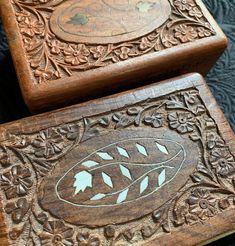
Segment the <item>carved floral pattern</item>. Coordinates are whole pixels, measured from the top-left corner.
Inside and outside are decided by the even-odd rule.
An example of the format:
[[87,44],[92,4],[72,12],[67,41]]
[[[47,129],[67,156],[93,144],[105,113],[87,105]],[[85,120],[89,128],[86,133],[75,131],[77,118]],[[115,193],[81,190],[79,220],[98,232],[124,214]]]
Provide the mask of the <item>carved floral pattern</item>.
[[57,154],[61,152],[62,150],[62,146],[61,148],[60,144],[62,141],[62,137],[56,132],[50,129],[48,129],[48,130],[40,132],[38,136],[33,142],[32,144],[35,148],[35,156],[40,157],[45,157],[47,158],[57,153]]
[[40,0],[13,0],[13,5],[16,12],[16,16],[27,56],[37,83],[42,83],[71,75],[75,72],[82,71],[105,66],[114,63],[136,57],[145,54],[158,51],[188,42],[214,35],[214,31],[208,22],[204,17],[202,12],[195,0],[169,0],[172,9],[172,13],[168,20],[160,27],[143,37],[133,40],[117,44],[97,45],[92,45],[80,43],[68,43],[58,39],[52,32],[48,25],[48,21],[53,12],[62,1]]
[[172,112],[174,113],[170,113],[168,116],[170,127],[177,130],[178,132],[183,133],[192,132],[194,128],[193,127],[194,123],[194,119],[191,114],[187,113],[182,113]]
[[156,112],[157,113],[154,113],[150,116],[146,116],[144,120],[146,123],[151,125],[156,128],[162,126],[162,117],[160,113]]
[[[0,144],[0,161],[1,165],[0,174],[1,195],[7,199],[3,199],[4,214],[11,223],[10,239],[13,243],[24,242],[25,238],[30,238],[32,245],[75,245],[92,246],[120,244],[130,245],[137,241],[157,237],[159,233],[168,233],[178,226],[195,224],[207,219],[227,209],[234,208],[235,194],[235,160],[226,144],[219,134],[215,123],[202,103],[197,90],[191,89],[169,95],[159,99],[148,100],[101,115],[97,115],[60,125],[56,125],[38,132],[10,134],[8,140]],[[185,185],[167,202],[155,210],[151,214],[130,223],[120,225],[110,225],[103,228],[85,228],[85,226],[76,226],[59,220],[43,210],[37,200],[37,187],[44,181],[44,177],[50,175],[59,160],[72,150],[79,144],[102,134],[106,134],[110,131],[120,131],[127,128],[133,129],[138,128],[168,128],[181,134],[197,143],[200,150],[197,167],[188,179]]]
[[181,40],[182,43],[184,43],[192,41],[196,39],[198,34],[196,30],[193,27],[189,26],[185,25],[187,24],[183,24],[179,25],[179,26],[175,28],[175,37]]
[[32,185],[32,181],[30,178],[31,174],[29,169],[21,167],[22,166],[16,165],[18,166],[13,166],[10,171],[5,173],[0,176],[0,183],[2,188],[5,192],[6,197],[9,199],[16,197],[19,195],[21,196],[27,194],[28,190]]
[[197,215],[200,219],[204,220],[208,217],[213,217],[216,211],[215,205],[216,207],[216,201],[215,197],[212,196],[208,190],[196,189],[197,190],[193,190],[188,200],[188,202],[190,206],[190,212]]
[[228,175],[235,171],[235,161],[233,157],[227,149],[220,149],[213,151],[211,155],[210,162],[213,168],[215,168],[217,173],[223,176],[227,176]]
[[56,246],[71,246],[73,245],[73,241],[72,239],[73,233],[74,233],[72,228],[65,226],[65,224],[61,221],[46,221],[43,227],[43,229],[44,231],[39,235],[41,242],[42,245],[47,246],[55,245]]

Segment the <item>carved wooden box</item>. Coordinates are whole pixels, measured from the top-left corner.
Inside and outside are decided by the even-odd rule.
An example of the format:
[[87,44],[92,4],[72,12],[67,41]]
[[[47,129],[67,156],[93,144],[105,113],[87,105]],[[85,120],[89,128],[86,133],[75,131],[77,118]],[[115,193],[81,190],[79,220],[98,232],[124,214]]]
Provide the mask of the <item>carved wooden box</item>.
[[24,98],[31,111],[36,112],[109,94],[129,88],[133,88],[144,83],[160,80],[189,72],[198,72],[205,75],[226,47],[227,40],[203,4],[201,0],[135,0],[131,1],[123,0],[116,1],[112,0],[83,1],[71,0],[1,0],[2,16],[19,79]]
[[191,74],[151,86],[79,105],[0,126],[0,190],[1,202],[0,239],[1,245],[85,245],[89,246],[118,245],[195,245],[212,239],[220,235],[234,230],[235,216],[235,146],[234,135],[201,76],[197,74]]

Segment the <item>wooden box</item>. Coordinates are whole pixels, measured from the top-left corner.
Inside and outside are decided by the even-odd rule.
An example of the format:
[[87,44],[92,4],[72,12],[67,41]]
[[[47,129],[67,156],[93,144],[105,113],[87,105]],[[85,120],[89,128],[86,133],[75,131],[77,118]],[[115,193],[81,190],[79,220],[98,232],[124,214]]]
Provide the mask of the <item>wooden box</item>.
[[190,72],[198,72],[205,75],[215,62],[227,45],[226,38],[205,7],[201,0],[136,0],[132,1],[122,0],[117,1],[111,0],[100,0],[96,1],[86,0],[81,1],[73,0],[12,0],[1,0],[2,16],[20,84],[26,103],[33,113],[54,108],[63,105],[67,105],[110,94],[129,88],[133,88],[145,83],[164,79]]
[[235,146],[234,135],[217,104],[201,76],[197,74],[191,74],[140,89],[74,106],[0,126],[0,190],[1,202],[0,239],[1,245],[85,245],[89,246],[110,245],[196,245],[232,232],[235,222]]

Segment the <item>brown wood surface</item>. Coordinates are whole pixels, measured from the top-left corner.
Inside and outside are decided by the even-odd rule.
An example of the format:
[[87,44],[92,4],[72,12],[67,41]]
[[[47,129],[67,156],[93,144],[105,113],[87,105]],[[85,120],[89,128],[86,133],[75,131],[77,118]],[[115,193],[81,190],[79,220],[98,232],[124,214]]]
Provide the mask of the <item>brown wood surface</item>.
[[0,178],[2,215],[0,239],[2,245],[25,245],[35,243],[39,245],[57,245],[61,242],[65,245],[183,245],[197,245],[234,231],[235,167],[235,136],[203,79],[199,74],[189,74],[138,89],[81,104],[10,123],[0,126]]
[[[163,79],[190,72],[198,72],[205,75],[213,65],[227,45],[227,40],[222,32],[201,1],[172,1],[172,6],[168,0],[156,1],[112,1],[75,1],[47,0],[43,2],[39,1],[13,1],[1,0],[2,17],[23,95],[26,103],[32,112],[44,111],[64,105],[68,105],[111,94]],[[125,15],[127,10],[130,15]],[[142,24],[142,28],[137,25]]]

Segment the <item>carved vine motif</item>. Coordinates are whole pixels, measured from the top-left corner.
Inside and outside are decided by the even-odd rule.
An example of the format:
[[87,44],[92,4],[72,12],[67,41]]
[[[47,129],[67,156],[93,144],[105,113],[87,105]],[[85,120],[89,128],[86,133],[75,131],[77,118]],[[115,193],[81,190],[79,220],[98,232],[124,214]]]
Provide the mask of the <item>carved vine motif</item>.
[[[35,133],[11,135],[11,139],[0,144],[0,179],[1,193],[7,224],[11,230],[8,235],[12,245],[120,245],[126,245],[156,237],[158,233],[169,232],[179,226],[186,224],[190,225],[207,219],[235,205],[235,159],[219,134],[214,121],[210,117],[202,104],[197,90],[188,90],[156,100],[150,100],[118,110],[114,112],[83,119],[63,125],[55,126]],[[125,225],[109,225],[105,227],[90,229],[70,224],[55,218],[40,207],[37,202],[37,189],[46,176],[50,174],[60,159],[81,143],[107,132],[124,129],[138,129],[138,127],[145,128],[168,128],[185,136],[198,144],[202,155],[198,157],[197,168],[191,175],[185,185],[167,202],[149,215]]]
[[184,43],[191,42],[195,40],[214,35],[214,31],[204,16],[200,8],[194,0],[169,0],[172,9],[172,13],[169,19],[163,25],[147,35],[138,39],[118,44],[96,45],[91,45],[80,43],[69,43],[58,39],[52,32],[49,26],[49,20],[53,12],[59,4],[64,1],[59,0],[55,1],[49,0],[13,0],[13,5],[16,12],[16,16],[27,56],[37,82],[41,83],[71,75],[75,72],[101,67],[114,63],[146,54],[151,52],[155,52],[175,46]]

